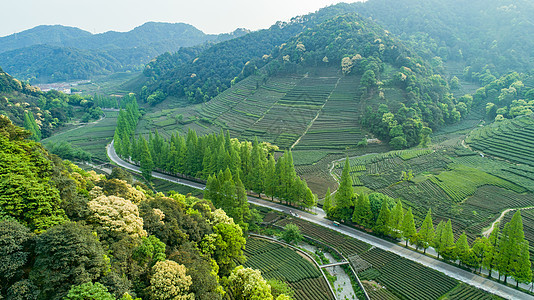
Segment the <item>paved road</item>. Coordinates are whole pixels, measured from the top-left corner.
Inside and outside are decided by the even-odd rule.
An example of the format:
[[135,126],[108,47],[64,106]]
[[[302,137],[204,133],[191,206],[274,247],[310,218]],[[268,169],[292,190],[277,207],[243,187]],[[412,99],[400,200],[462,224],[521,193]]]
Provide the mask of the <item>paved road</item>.
[[[534,299],[534,297],[522,292],[483,277],[464,270],[396,244],[344,225],[340,225],[339,227],[333,226],[332,221],[325,219],[325,213],[317,207],[314,211],[316,215],[309,213],[299,211],[299,217],[305,220],[333,230],[357,239],[384,250],[392,252],[400,256],[441,272],[453,278],[494,294],[507,299]],[[290,210],[287,206],[252,197],[248,197],[248,201],[253,204],[269,208],[289,214]],[[158,178],[199,189],[204,191],[205,186],[201,184],[185,180],[159,173],[153,172],[152,176]],[[133,171],[141,173],[140,168],[124,161],[116,155],[112,142],[107,148],[108,155],[112,161],[125,168]]]

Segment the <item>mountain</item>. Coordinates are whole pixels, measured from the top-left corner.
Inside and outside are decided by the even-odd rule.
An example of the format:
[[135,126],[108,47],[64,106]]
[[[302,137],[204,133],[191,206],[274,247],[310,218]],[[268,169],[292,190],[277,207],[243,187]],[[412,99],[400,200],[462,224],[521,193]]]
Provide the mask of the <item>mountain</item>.
[[525,0],[478,0],[470,1],[454,0],[445,2],[436,0],[421,1],[415,0],[407,0],[402,2],[386,0],[370,0],[351,4],[353,9],[361,15],[372,19],[408,43],[424,57],[438,61],[458,61],[469,67],[466,71],[466,79],[476,81],[484,85],[501,76],[511,71],[527,72],[534,68],[534,59],[532,52],[534,45],[534,24],[531,20],[534,13],[534,2]]
[[180,48],[202,44],[208,42],[214,43],[230,39],[247,33],[248,31],[240,29],[228,34],[208,35],[191,25],[181,23],[177,24],[149,22],[128,32],[117,32],[111,31],[100,34],[92,34],[76,28],[60,26],[41,26],[9,36],[0,39],[0,64],[9,72],[22,79],[34,82],[41,82],[60,81],[78,79],[87,79],[95,75],[109,74],[111,72],[141,69],[151,58],[168,51],[175,51]]
[[93,36],[90,32],[85,31],[78,28],[59,25],[41,25],[28,30],[27,30],[4,37],[0,37],[0,53],[23,48],[39,44],[62,45],[69,40],[78,39]]

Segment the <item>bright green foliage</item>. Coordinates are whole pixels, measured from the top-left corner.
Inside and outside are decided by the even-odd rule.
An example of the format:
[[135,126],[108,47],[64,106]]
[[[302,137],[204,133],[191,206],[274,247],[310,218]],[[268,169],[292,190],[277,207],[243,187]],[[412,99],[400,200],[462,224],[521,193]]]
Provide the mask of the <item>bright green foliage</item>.
[[61,199],[58,190],[50,180],[52,175],[53,165],[42,147],[32,141],[24,140],[28,133],[13,125],[7,117],[0,116],[0,216],[5,215],[13,217],[22,224],[37,232],[40,232],[54,225],[62,223],[66,220],[65,212],[60,208]]
[[484,254],[482,261],[482,266],[490,271],[491,276],[491,271],[495,266],[497,262],[498,246],[498,237],[500,233],[500,221],[494,224],[493,230],[488,238],[485,242]]
[[456,258],[454,238],[451,220],[450,222],[450,218],[444,226],[441,232],[440,244],[438,248],[438,252],[441,254],[444,259],[449,260],[455,260]]
[[221,171],[218,176],[209,176],[204,193],[204,198],[211,200],[214,205],[218,208],[220,208],[227,212],[228,216],[232,217],[236,223],[246,230],[247,228],[247,223],[251,217],[245,188],[239,177],[237,176],[234,181],[232,174],[228,167],[223,174]]
[[31,111],[29,112],[25,112],[24,115],[24,120],[23,127],[31,133],[31,134],[30,138],[35,141],[40,141],[41,137],[41,132],[35,120],[35,118],[32,112]]
[[67,223],[65,224],[56,226],[48,230],[37,237],[35,252],[36,256],[34,266],[30,274],[32,281],[40,287],[43,298],[50,299],[65,296],[71,285],[76,285],[91,281],[98,280],[104,273],[109,268],[105,253],[99,241],[89,228],[75,223]]
[[14,220],[6,219],[0,221],[0,253],[3,253],[0,257],[0,291],[5,290],[15,282],[22,278],[25,266],[27,265],[30,253],[29,248],[31,244],[32,232],[27,228]]
[[532,278],[532,272],[530,258],[528,240],[519,245],[519,252],[518,256],[513,263],[512,267],[513,271],[512,276],[516,281],[518,283],[527,283],[531,282]]
[[402,235],[402,226],[404,219],[404,210],[402,206],[402,202],[399,200],[395,206],[391,211],[389,222],[389,226],[391,231],[392,236],[396,238],[400,238]]
[[285,242],[298,244],[303,238],[303,237],[298,226],[294,224],[290,223],[291,224],[287,224],[284,228],[284,232],[283,232],[281,237]]
[[108,292],[108,290],[105,286],[98,282],[95,283],[89,282],[83,284],[72,286],[67,295],[64,299],[69,300],[115,300],[114,296]]
[[384,235],[388,235],[390,231],[389,227],[390,213],[387,202],[383,200],[382,205],[379,214],[374,227],[373,228],[374,231],[380,234]]
[[499,275],[505,275],[505,283],[510,275],[523,281],[525,280],[525,276],[527,275],[526,268],[530,269],[530,261],[524,258],[528,258],[528,254],[524,254],[524,243],[528,249],[528,244],[525,240],[521,215],[519,209],[505,226],[498,244],[499,251],[497,257],[497,270],[499,271]]
[[140,143],[139,148],[140,146],[140,164],[142,172],[143,177],[147,180],[150,181],[152,177],[152,172],[154,168],[154,165],[151,154],[149,150],[147,141],[142,137],[141,138]]
[[436,227],[434,234],[434,237],[432,241],[431,246],[435,249],[438,254],[438,259],[440,254],[439,250],[441,246],[441,238],[445,224],[442,219],[442,221],[440,221]]
[[273,296],[277,300],[291,300],[293,295],[294,295],[294,291],[292,289],[286,282],[279,280],[274,279],[270,279],[266,281],[271,287],[271,292]]
[[165,251],[166,245],[159,240],[155,235],[149,235],[151,236],[141,238],[141,243],[134,252],[133,258],[137,260],[141,263],[149,263],[150,267],[159,261],[164,261],[166,258]]
[[246,242],[241,227],[234,223],[232,219],[228,221],[219,223],[213,226],[213,230],[215,239],[211,243],[212,248],[211,249],[212,253],[211,254],[219,266],[219,272],[220,276],[227,276],[235,266],[235,261],[239,261],[243,260],[243,249]]
[[414,220],[411,207],[404,216],[402,224],[402,237],[405,239],[406,243],[406,247],[408,244],[408,242],[414,243],[415,241],[417,231],[416,230]]
[[468,243],[466,233],[465,235],[465,232],[460,235],[460,236],[456,242],[456,248],[455,246],[456,255],[460,261],[460,263],[463,263],[467,265],[467,262],[471,261],[470,260],[471,250]]
[[431,245],[433,240],[434,240],[434,233],[435,235],[434,228],[432,220],[431,212],[430,208],[420,228],[418,233],[417,246],[423,248],[425,253],[426,253],[426,249]]
[[345,163],[338,188],[334,197],[335,203],[334,207],[337,212],[337,218],[342,219],[348,219],[352,218],[352,214],[351,207],[354,205],[353,200],[354,193],[352,185],[353,184],[352,179],[349,173],[350,169],[349,159],[345,159]]
[[271,288],[262,276],[260,271],[242,267],[243,266],[239,266],[234,269],[229,277],[229,286],[236,300],[272,300]]
[[352,219],[353,222],[362,226],[366,228],[371,228],[374,224],[373,215],[372,213],[368,195],[363,193],[356,197],[356,202]]

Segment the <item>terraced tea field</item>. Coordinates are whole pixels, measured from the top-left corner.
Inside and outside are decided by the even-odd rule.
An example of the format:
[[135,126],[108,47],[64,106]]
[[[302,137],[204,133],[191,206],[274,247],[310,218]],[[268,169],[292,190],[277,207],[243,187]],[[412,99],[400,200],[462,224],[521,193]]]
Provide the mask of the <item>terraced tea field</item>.
[[470,134],[466,141],[473,149],[480,151],[486,154],[507,160],[514,163],[524,164],[534,166],[534,156],[532,150],[534,147],[534,117],[525,116],[516,119],[495,123],[480,129]]
[[[532,193],[534,185],[534,168],[527,165],[513,165],[504,161],[483,157],[474,152],[464,148],[450,147],[441,147],[433,149],[415,149],[367,155],[350,158],[351,169],[350,173],[355,188],[363,188],[383,193],[395,199],[402,199],[405,206],[412,208],[417,223],[421,222],[429,208],[431,208],[436,222],[451,219],[455,232],[466,231],[470,240],[475,239],[504,209],[534,205],[534,197]],[[344,160],[334,163],[333,177],[340,178]],[[409,173],[411,171],[414,177],[409,180],[403,179],[403,172]]]
[[[358,275],[366,287],[372,299],[439,299],[446,295],[451,298],[444,299],[458,299],[462,295],[472,295],[481,299],[494,299],[492,295],[459,282],[439,272],[381,249],[372,247],[358,240],[353,239],[331,230],[305,221],[301,219],[288,218],[278,221],[275,225],[282,226],[291,223],[298,225],[302,233],[335,248],[346,256],[358,254],[368,267],[358,271]],[[380,289],[368,289],[378,282]]]
[[118,115],[118,112],[114,111],[105,111],[105,118],[99,121],[94,122],[54,135],[42,141],[43,144],[52,143],[57,143],[65,141],[90,153],[96,158],[107,161],[106,146],[113,139]]
[[320,272],[314,264],[293,250],[280,244],[257,238],[248,238],[244,254],[248,258],[244,266],[262,271],[262,276],[267,279],[276,279],[286,282],[294,289],[297,299],[311,300],[334,299],[329,289],[328,284]]

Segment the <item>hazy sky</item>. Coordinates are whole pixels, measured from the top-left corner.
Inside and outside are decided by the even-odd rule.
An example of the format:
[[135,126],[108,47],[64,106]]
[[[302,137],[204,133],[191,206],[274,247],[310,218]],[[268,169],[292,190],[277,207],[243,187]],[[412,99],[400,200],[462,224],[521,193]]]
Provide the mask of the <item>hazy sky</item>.
[[354,2],[359,0],[271,0],[265,1],[245,0],[100,0],[1,0],[0,36],[5,36],[41,25],[53,25],[58,24],[77,27],[95,33],[105,32],[110,30],[119,31],[128,31],[148,21],[179,22],[189,23],[207,33],[216,33],[229,32],[240,27],[254,30],[268,27],[279,20],[285,21],[295,16],[313,12],[320,8],[340,2]]

